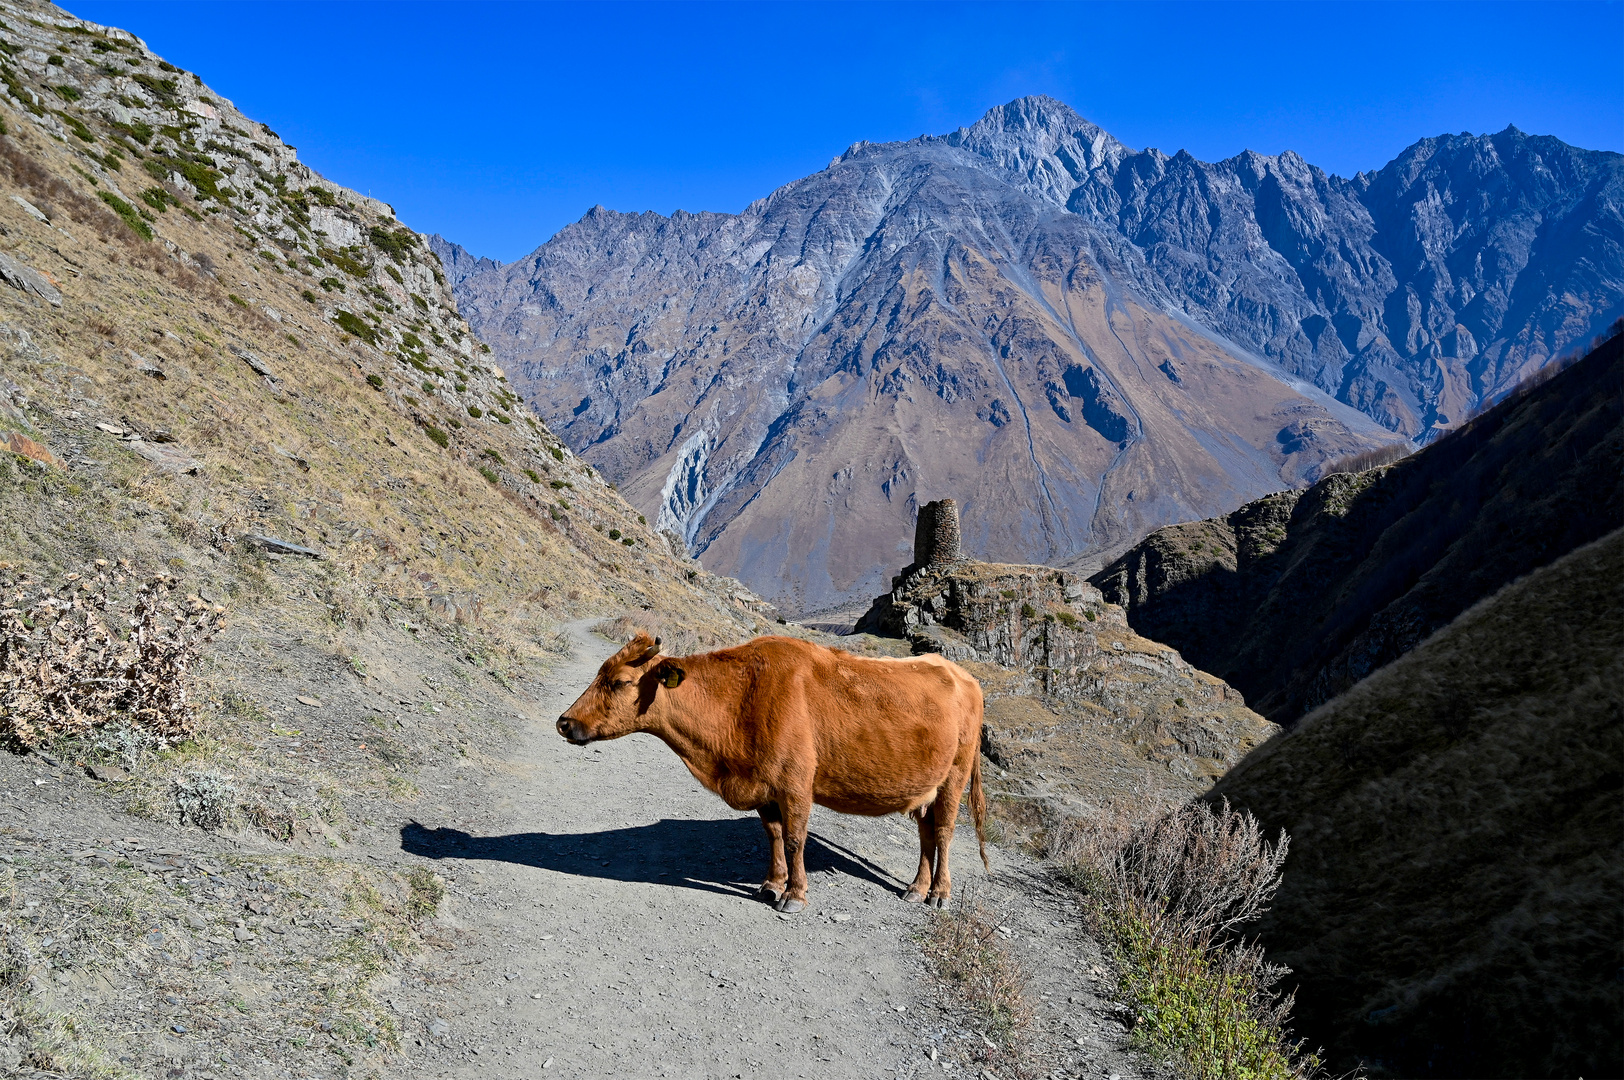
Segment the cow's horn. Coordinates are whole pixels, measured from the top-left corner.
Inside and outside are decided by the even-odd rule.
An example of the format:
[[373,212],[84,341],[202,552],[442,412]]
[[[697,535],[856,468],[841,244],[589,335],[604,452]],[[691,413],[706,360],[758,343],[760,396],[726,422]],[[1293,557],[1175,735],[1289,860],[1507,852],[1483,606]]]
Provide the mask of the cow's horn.
[[654,644],[655,648],[659,648],[662,643],[662,639],[657,636],[654,640]]

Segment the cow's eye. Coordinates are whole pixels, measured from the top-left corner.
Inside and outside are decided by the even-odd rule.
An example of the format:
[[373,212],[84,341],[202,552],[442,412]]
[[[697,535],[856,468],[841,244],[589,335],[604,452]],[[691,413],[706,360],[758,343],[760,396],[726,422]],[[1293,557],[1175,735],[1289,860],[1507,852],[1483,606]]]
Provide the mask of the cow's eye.
[[631,680],[622,679],[613,681],[613,688],[617,690],[624,689],[633,685]]

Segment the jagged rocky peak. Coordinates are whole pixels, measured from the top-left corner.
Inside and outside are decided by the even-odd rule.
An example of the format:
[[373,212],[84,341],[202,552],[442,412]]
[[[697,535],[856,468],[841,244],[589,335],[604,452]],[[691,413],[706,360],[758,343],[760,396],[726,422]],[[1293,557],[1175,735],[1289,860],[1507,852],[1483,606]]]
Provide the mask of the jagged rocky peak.
[[1066,104],[1045,95],[1023,97],[994,108],[973,125],[948,134],[944,141],[978,155],[1019,178],[1023,189],[1064,207],[1072,191],[1095,168],[1115,169],[1132,151],[1102,129],[1082,117]]

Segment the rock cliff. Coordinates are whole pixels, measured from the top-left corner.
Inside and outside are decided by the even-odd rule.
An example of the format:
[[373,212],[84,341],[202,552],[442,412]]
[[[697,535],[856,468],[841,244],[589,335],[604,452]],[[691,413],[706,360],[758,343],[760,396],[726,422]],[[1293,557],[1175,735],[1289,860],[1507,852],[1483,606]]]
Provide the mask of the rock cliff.
[[1327,461],[1398,435],[1427,439],[1613,317],[1624,303],[1624,251],[1620,251],[1620,158],[1516,132],[1420,142],[1380,172],[1344,181],[1293,156],[1242,155],[1217,164],[1129,149],[1055,100],[1027,97],[947,136],[853,147],[821,172],[785,186],[736,214],[620,214],[597,208],[515,264],[479,267],[447,245],[459,306],[560,435],[706,562],[796,610],[818,610],[873,594],[898,553],[879,538],[905,534],[918,504],[947,494],[962,501],[968,549],[981,558],[1047,561],[1121,549],[1154,528],[1318,479]]
[[1286,725],[1409,650],[1472,604],[1514,579],[1624,524],[1624,336],[1614,336],[1577,363],[1397,464],[1354,474],[1334,473],[1307,490],[1273,494],[1222,517],[1160,529],[1091,579],[1140,633],[1171,643],[1195,663],[1235,684],[1270,719]]

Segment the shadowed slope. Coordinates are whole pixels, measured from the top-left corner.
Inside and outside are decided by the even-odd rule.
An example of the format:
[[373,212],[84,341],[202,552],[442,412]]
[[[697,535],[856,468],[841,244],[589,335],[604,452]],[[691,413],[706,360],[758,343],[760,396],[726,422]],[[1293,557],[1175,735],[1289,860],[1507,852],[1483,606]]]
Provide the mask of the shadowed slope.
[[1469,610],[1425,643],[1303,719],[1298,728],[1263,745],[1217,784],[1211,798],[1225,797],[1293,837],[1283,886],[1259,931],[1273,958],[1290,965],[1300,980],[1299,1030],[1329,1044],[1336,1069],[1362,1060],[1380,1075],[1490,1077],[1621,1074],[1618,902],[1624,883],[1618,852],[1620,789],[1624,773],[1624,532],[1614,532],[1511,585]]

